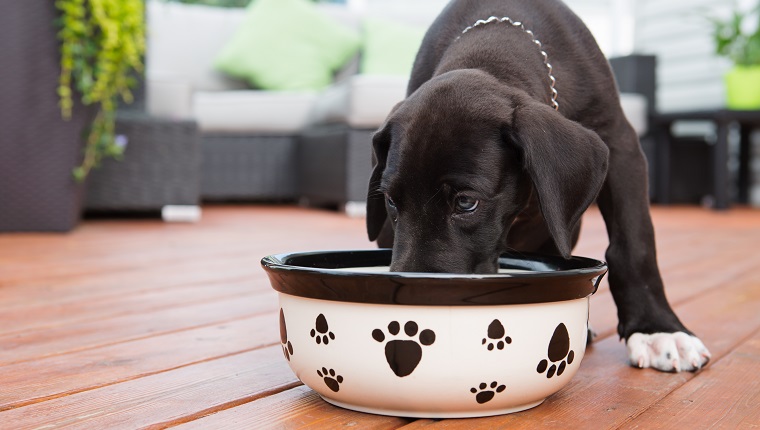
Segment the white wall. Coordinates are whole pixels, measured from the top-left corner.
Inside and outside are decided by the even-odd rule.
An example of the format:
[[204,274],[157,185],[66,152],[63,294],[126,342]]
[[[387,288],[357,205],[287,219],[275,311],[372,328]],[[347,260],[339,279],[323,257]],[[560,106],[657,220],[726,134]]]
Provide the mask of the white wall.
[[[632,53],[653,54],[658,56],[658,108],[661,112],[685,109],[706,109],[724,106],[723,74],[731,67],[730,61],[713,55],[714,47],[711,36],[712,28],[704,17],[704,13],[713,12],[727,17],[735,0],[564,0],[581,17],[593,33],[604,53],[608,56],[626,55]],[[745,10],[757,4],[757,0],[737,0],[738,4]]]
[[638,0],[634,6],[635,21],[634,34],[634,45],[636,53],[657,54],[658,107],[660,111],[666,111],[720,107],[724,105],[724,92],[722,76],[730,66],[729,61],[715,56],[710,25],[702,15],[704,11],[720,7],[726,8],[731,2],[727,0]]
[[632,8],[633,0],[565,0],[566,4],[581,18],[592,33],[603,52],[609,57],[630,54],[633,50],[634,15]]
[[[657,54],[658,58],[658,98],[660,111],[721,107],[725,105],[725,93],[723,83],[723,75],[732,66],[729,61],[713,54],[712,28],[703,16],[706,13],[716,13],[727,17],[734,2],[729,0],[637,0],[634,7],[635,22],[634,37],[634,47],[637,52]],[[737,0],[740,7],[746,10],[757,4],[757,0]]]

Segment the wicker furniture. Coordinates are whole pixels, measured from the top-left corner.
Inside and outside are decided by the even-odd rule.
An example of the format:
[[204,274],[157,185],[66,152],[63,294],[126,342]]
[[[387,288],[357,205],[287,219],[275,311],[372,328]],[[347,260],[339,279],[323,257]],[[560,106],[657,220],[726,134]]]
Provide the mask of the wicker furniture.
[[672,112],[655,115],[654,120],[657,126],[657,134],[658,162],[655,167],[659,181],[658,186],[658,201],[664,204],[671,203],[671,163],[675,162],[671,154],[674,137],[671,131],[673,123],[681,121],[708,121],[716,126],[716,141],[712,147],[710,157],[712,165],[711,177],[712,191],[712,207],[718,210],[727,209],[731,206],[733,185],[730,177],[729,166],[730,151],[729,146],[729,127],[733,124],[738,125],[740,138],[738,159],[737,200],[741,203],[748,203],[751,180],[751,132],[760,127],[760,110],[750,111],[741,111],[722,109],[715,110]]
[[201,159],[199,138],[196,123],[192,121],[175,121],[154,118],[138,111],[120,111],[117,118],[116,131],[118,138],[126,138],[126,147],[122,160],[106,159],[99,168],[92,171],[88,180],[85,208],[91,211],[145,211],[158,210],[168,205],[198,205],[200,198],[200,167]]
[[[297,200],[296,140],[302,129],[308,122],[311,109],[319,95],[319,91],[271,91],[249,88],[245,82],[229,78],[214,68],[215,59],[243,22],[246,14],[245,9],[223,8],[151,0],[147,2],[148,34],[146,63],[147,111],[153,115],[166,118],[191,118],[197,121],[202,149],[201,196],[205,201],[293,201]],[[319,3],[316,8],[347,24],[359,21],[341,5]]]
[[201,194],[205,201],[247,200],[287,201],[295,199],[297,194],[296,159],[296,136],[219,134],[214,133],[201,135],[202,158],[201,179]]
[[351,215],[361,216],[365,211],[367,188],[371,171],[371,156],[372,150],[371,139],[375,129],[355,129],[343,124],[309,128],[303,133],[299,141],[298,154],[299,189],[302,204],[317,206],[335,206]]
[[92,117],[92,111],[76,104],[71,121],[63,121],[58,103],[57,87],[59,72],[59,45],[54,24],[56,16],[54,3],[46,0],[0,1],[0,68],[2,75],[0,82],[0,182],[0,232],[15,231],[68,231],[76,225],[80,218],[83,187],[72,179],[72,169],[81,162],[82,132]]

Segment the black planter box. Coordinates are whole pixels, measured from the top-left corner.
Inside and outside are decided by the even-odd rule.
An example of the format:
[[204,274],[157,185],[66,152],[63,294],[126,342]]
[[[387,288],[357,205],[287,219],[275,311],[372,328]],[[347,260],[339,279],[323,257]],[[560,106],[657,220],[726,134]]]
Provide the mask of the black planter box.
[[63,121],[58,103],[57,88],[60,71],[59,42],[56,35],[54,2],[49,0],[25,0],[21,1],[0,1],[0,232],[17,231],[67,231],[72,229],[80,218],[83,194],[82,186],[73,180],[72,169],[80,163],[82,158],[83,132],[92,117],[91,110],[76,104],[71,121]]

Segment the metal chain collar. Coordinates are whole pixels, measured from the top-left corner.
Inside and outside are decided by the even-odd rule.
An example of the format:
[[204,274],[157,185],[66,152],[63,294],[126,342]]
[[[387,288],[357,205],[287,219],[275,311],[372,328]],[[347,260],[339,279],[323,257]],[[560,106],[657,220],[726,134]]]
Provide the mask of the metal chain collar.
[[466,28],[462,31],[462,33],[455,41],[459,40],[464,34],[476,27],[495,22],[506,22],[510,24],[514,27],[518,27],[522,31],[530,36],[532,40],[538,47],[543,57],[543,60],[548,70],[550,82],[551,98],[551,104],[554,109],[558,111],[559,105],[557,101],[558,93],[554,86],[556,81],[552,73],[552,66],[548,61],[548,57],[540,41],[536,39],[534,33],[530,30],[526,30],[522,23],[518,21],[514,21],[508,17],[497,18],[496,16],[492,16],[485,20],[478,20],[473,25]]

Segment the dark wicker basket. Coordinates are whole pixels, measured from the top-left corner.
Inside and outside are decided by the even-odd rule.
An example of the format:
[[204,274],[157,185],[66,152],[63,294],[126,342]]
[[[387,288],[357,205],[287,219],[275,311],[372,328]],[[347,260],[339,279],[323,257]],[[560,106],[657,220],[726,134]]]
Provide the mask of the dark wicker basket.
[[101,167],[91,172],[88,181],[85,209],[95,211],[147,211],[157,210],[167,205],[198,205],[200,198],[200,145],[196,123],[192,121],[176,121],[159,119],[137,111],[120,111],[117,117],[116,134],[126,137],[127,143],[122,160],[107,159],[103,161]]
[[0,95],[0,232],[17,231],[68,231],[75,226],[80,218],[83,187],[72,179],[72,170],[82,160],[83,130],[92,118],[92,111],[76,104],[71,121],[63,121],[58,103],[57,88],[59,73],[59,42],[56,36],[54,2],[47,0],[6,1],[0,1]]
[[296,138],[291,136],[239,135],[210,134],[201,136],[202,158],[201,193],[203,200],[212,201],[238,200],[253,201],[291,201],[297,198]]
[[359,203],[366,201],[369,179],[371,172],[372,136],[376,130],[354,129],[342,124],[313,127],[305,131],[299,140],[298,155],[298,170],[300,174],[300,195],[309,205],[341,207],[350,202]]

